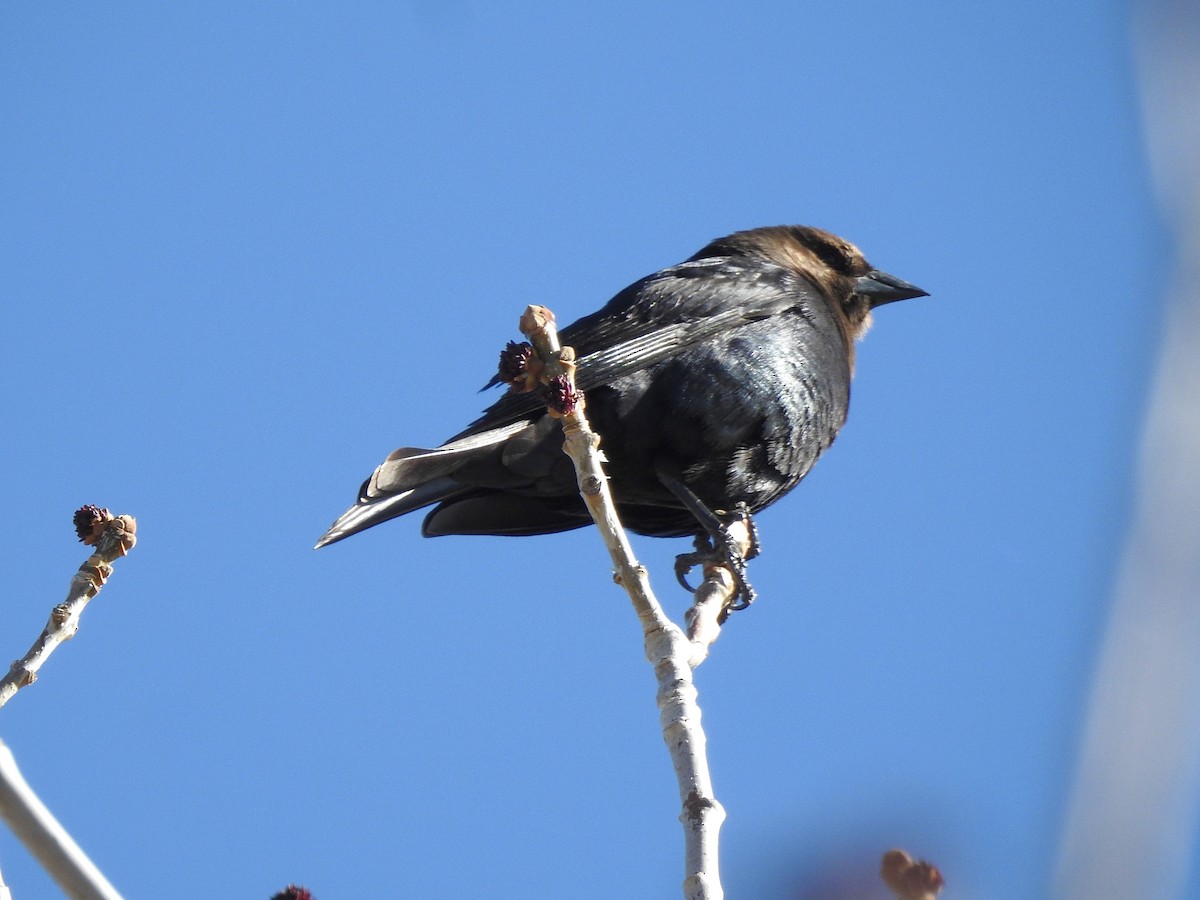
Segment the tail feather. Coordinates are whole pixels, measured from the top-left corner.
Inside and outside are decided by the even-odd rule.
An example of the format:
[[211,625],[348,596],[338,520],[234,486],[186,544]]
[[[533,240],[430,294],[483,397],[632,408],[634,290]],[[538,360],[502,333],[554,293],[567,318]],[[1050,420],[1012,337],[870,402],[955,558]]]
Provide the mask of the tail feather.
[[367,495],[374,497],[381,493],[402,491],[452,473],[466,460],[492,448],[528,427],[529,423],[523,421],[453,440],[435,449],[409,448],[398,448],[378,467],[366,486]]
[[422,527],[422,536],[429,537],[456,534],[519,536],[554,533],[575,529],[591,524],[592,520],[585,507],[576,496],[565,501],[544,498],[495,493],[481,496],[475,495],[447,498],[427,515]]
[[445,499],[463,491],[463,486],[447,477],[434,480],[404,491],[382,495],[374,498],[366,496],[367,483],[358,502],[339,517],[316,543],[315,549],[334,543],[373,526]]
[[401,448],[391,453],[363,485],[357,502],[337,519],[315,545],[319,548],[338,541],[380,523],[440,501],[457,496],[472,489],[452,478],[453,473],[466,462],[488,452],[528,426],[529,422],[518,422],[498,428],[465,436],[434,449]]

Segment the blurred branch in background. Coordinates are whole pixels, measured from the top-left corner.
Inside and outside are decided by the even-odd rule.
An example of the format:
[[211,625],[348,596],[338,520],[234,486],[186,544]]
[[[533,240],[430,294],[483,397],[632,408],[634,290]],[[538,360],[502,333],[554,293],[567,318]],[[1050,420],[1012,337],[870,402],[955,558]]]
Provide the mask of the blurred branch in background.
[[[1141,448],[1136,505],[1090,697],[1086,728],[1059,857],[1055,895],[1066,900],[1183,897],[1197,834],[1197,804],[1200,797],[1200,4],[1193,0],[1148,0],[1137,9],[1137,49],[1148,152],[1157,195],[1174,240],[1163,257],[1174,256],[1160,351]],[[1130,302],[1151,302],[1152,298],[1130,297]]]
[[884,854],[881,867],[881,878],[898,900],[936,900],[944,884],[943,876],[935,866],[924,860],[917,860],[904,850],[893,849]]
[[41,801],[22,776],[8,747],[0,740],[0,817],[36,858],[69,897],[87,900],[121,900],[120,895]]

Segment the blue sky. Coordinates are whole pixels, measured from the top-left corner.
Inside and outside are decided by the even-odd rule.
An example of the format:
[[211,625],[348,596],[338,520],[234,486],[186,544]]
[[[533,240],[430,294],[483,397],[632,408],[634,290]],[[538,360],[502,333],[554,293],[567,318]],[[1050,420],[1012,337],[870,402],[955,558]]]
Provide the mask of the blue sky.
[[[698,677],[717,795],[727,808],[722,873],[731,897],[830,897],[839,877],[874,891],[879,854],[897,844],[939,863],[959,898],[1046,897],[1092,668],[1131,503],[1133,465],[1161,316],[1167,241],[1150,199],[1126,6],[1109,2],[746,4],[489,4],[451,3],[6,3],[0,15],[0,283],[6,423],[0,449],[10,526],[1,627],[8,659],[23,654],[85,555],[70,533],[70,512],[87,502],[139,517],[140,542],[36,685],[6,706],[0,730],[31,782],[117,887],[129,896],[263,897],[295,880],[320,897],[673,897],[682,874],[677,802],[636,622],[593,531],[531,539],[419,538],[419,519],[397,521],[318,553],[310,546],[390,449],[447,438],[490,401],[478,393],[526,303],[544,303],[571,321],[634,280],[735,229],[786,222],[820,225],[855,241],[876,265],[926,288],[932,297],[882,308],[860,351],[850,420],[836,446],[795,493],[759,518],[766,554],[752,568],[760,603],[732,620]],[[672,612],[687,606],[669,564],[688,542],[639,539],[635,544]],[[18,897],[54,895],[13,837],[0,832],[0,869]]]

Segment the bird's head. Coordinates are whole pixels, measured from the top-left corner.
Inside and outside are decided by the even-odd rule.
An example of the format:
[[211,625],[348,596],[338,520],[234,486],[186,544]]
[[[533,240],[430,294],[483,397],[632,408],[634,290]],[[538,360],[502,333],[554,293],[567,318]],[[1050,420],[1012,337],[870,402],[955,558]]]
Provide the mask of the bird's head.
[[861,338],[871,326],[871,310],[883,304],[927,295],[927,291],[871,266],[856,245],[829,232],[809,226],[774,226],[740,232],[715,241],[702,251],[703,255],[729,254],[755,257],[793,269],[815,285],[837,311],[849,342]]

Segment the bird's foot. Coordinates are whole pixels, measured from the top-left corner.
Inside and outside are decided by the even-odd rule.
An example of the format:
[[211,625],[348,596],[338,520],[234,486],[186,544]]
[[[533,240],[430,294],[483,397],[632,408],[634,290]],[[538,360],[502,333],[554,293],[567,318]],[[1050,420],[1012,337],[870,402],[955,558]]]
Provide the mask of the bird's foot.
[[701,566],[713,559],[713,548],[706,534],[702,533],[695,536],[694,541],[694,551],[677,555],[675,560],[674,569],[677,581],[685,590],[695,594],[697,588],[688,581],[687,576],[694,567]]
[[[688,573],[697,566],[717,565],[727,568],[734,577],[736,591],[725,611],[746,609],[756,598],[756,593],[746,578],[747,562],[760,554],[761,550],[757,529],[748,508],[743,502],[731,513],[717,512],[718,525],[709,533],[699,533],[695,539],[693,552],[676,556],[675,571],[678,582],[687,590],[694,593],[696,589],[687,580]],[[741,549],[743,543],[748,547],[744,555]],[[734,533],[744,530],[744,534]]]

